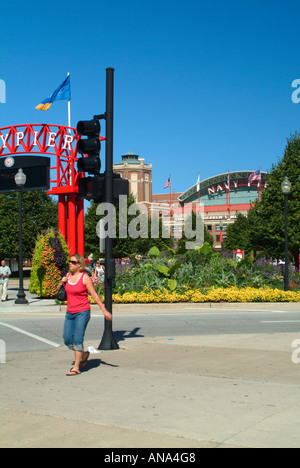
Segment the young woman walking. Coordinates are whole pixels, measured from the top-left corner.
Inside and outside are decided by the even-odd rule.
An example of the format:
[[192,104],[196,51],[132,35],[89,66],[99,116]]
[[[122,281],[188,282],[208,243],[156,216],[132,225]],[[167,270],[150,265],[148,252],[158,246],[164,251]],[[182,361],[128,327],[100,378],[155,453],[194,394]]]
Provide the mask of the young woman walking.
[[101,309],[106,319],[112,321],[112,315],[106,309],[96,292],[89,276],[85,274],[85,260],[80,254],[74,254],[70,260],[70,267],[71,273],[64,277],[58,286],[58,290],[64,283],[67,295],[67,310],[64,327],[64,339],[65,345],[74,351],[75,359],[75,363],[72,369],[65,375],[70,376],[75,376],[80,375],[80,367],[82,370],[86,367],[89,356],[89,352],[84,352],[84,339],[86,328],[90,319],[90,305],[87,297],[89,293]]

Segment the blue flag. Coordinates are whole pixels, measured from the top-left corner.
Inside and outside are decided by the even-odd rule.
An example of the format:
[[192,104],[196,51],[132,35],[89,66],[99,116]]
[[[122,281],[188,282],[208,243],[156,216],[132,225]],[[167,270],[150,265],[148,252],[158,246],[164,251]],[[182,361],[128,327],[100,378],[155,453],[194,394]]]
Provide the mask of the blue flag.
[[51,106],[53,102],[60,100],[71,100],[71,96],[70,75],[67,76],[67,77],[61,85],[55,90],[51,96],[46,99],[40,104],[35,108],[42,111],[48,110]]

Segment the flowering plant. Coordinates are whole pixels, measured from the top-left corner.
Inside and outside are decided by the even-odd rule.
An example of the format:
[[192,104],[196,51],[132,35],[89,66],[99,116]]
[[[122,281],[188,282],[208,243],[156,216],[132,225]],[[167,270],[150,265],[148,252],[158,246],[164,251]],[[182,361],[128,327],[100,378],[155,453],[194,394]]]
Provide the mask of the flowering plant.
[[41,234],[37,241],[34,254],[29,289],[30,293],[37,294],[41,297],[56,297],[57,293],[57,287],[61,279],[69,270],[68,262],[69,258],[69,254],[67,246],[62,236],[52,231],[45,234]]
[[113,301],[120,304],[135,303],[169,303],[190,302],[194,303],[217,302],[226,302],[230,303],[239,302],[245,303],[250,302],[300,302],[300,292],[285,291],[268,288],[239,288],[235,287],[227,288],[213,288],[204,293],[200,290],[191,290],[187,288],[184,293],[179,293],[175,291],[171,292],[165,289],[161,291],[159,290],[144,290],[140,292],[130,292],[122,294],[117,293],[113,295]]

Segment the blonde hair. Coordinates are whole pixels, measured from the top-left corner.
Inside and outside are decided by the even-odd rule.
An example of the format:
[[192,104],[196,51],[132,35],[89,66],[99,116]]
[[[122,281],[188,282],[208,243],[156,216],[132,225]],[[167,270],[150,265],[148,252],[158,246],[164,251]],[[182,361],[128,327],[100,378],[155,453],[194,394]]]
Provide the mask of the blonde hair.
[[75,254],[71,256],[72,257],[70,258],[75,257],[77,261],[80,265],[79,271],[82,272],[84,271],[86,267],[85,262],[85,260],[83,256],[79,254]]

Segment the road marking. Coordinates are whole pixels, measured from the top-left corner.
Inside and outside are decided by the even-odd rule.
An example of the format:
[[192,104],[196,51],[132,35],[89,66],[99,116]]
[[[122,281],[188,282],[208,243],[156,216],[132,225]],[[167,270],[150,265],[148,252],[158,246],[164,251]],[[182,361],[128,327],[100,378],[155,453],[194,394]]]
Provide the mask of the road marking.
[[60,345],[58,344],[43,338],[28,332],[17,327],[12,326],[2,322],[0,322],[0,325],[11,329],[17,332],[25,335],[29,337],[56,348],[60,347]]
[[287,320],[281,321],[277,320],[275,321],[261,321],[261,323],[300,323],[300,320]]
[[212,307],[184,307],[185,310],[194,310],[198,311],[207,310],[212,311],[210,312],[218,311],[218,313],[224,311],[224,312],[228,312],[228,311],[233,313],[237,312],[241,312],[241,311],[246,313],[259,312],[267,313],[280,314],[289,314],[298,313],[299,315],[299,310],[293,310],[287,311],[267,309],[238,308]]

